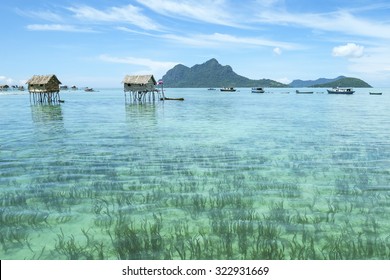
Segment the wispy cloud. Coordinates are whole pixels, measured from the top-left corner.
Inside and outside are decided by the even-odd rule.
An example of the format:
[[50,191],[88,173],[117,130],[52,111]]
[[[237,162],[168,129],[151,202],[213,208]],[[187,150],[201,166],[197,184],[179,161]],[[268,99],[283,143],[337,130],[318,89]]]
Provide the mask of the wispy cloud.
[[155,73],[161,75],[178,64],[177,62],[161,61],[152,60],[148,58],[130,57],[117,57],[104,54],[103,54],[98,57],[101,61],[112,63],[123,64],[125,64],[139,66],[143,67],[145,69],[138,72],[149,73]]
[[219,33],[214,33],[212,34],[198,34],[186,36],[182,36],[170,34],[161,35],[163,38],[181,43],[183,44],[200,47],[215,47],[219,48],[230,47],[234,47],[241,46],[246,48],[255,47],[267,47],[278,48],[279,52],[281,52],[281,49],[289,49],[287,50],[303,48],[296,44],[285,42],[272,40],[256,37],[244,37],[227,34]]
[[27,29],[31,31],[52,31],[71,32],[94,32],[93,30],[86,28],[80,28],[76,26],[71,25],[55,24],[30,24],[32,25],[27,25]]
[[156,22],[152,19],[148,17],[143,14],[141,8],[131,5],[128,5],[120,7],[111,7],[105,10],[100,10],[90,6],[79,6],[69,7],[68,10],[72,12],[74,17],[82,21],[99,22],[124,23],[130,24],[138,27],[145,30],[160,30],[162,27]]
[[385,22],[377,22],[375,21],[357,17],[346,10],[341,10],[329,13],[294,13],[278,10],[266,10],[257,14],[256,18],[256,22],[279,25],[292,25],[324,31],[330,31],[343,33],[345,34],[381,38],[390,39],[390,24]]
[[[152,19],[144,15],[141,8],[131,5],[115,7],[111,7],[104,9],[98,9],[91,6],[84,5],[82,6],[72,6],[64,8],[58,8],[54,11],[47,10],[41,11],[27,11],[19,9],[16,9],[16,13],[22,16],[34,18],[36,20],[43,20],[50,23],[42,24],[31,24],[27,26],[27,30],[40,31],[55,31],[78,32],[93,32],[93,29],[97,29],[98,25],[96,24],[104,23],[109,24],[122,23],[134,26],[144,30],[160,30],[163,28],[159,24]],[[85,28],[88,24],[89,28]]]
[[180,1],[170,0],[137,0],[137,2],[152,10],[156,13],[166,16],[174,18],[184,19],[227,26],[238,27],[244,27],[239,18],[238,14],[234,14],[231,10],[231,5],[224,0],[217,0],[213,1],[205,0],[184,0]]
[[195,34],[189,33],[185,35],[171,34],[173,33],[154,34],[145,32],[141,32],[125,27],[118,27],[115,29],[125,32],[167,40],[168,42],[181,44],[193,47],[204,48],[237,48],[238,45],[243,48],[264,47],[270,47],[274,48],[274,53],[281,54],[283,49],[288,50],[299,49],[303,49],[303,46],[293,43],[286,42],[267,39],[259,37],[245,37],[222,33],[202,34]]
[[33,11],[31,10],[23,10],[18,8],[14,10],[16,11],[16,13],[21,16],[30,17],[35,19],[39,19],[48,21],[53,22],[62,22],[63,20],[63,16],[58,13],[48,10]]
[[276,7],[284,4],[284,0],[255,0],[254,2],[255,4],[265,8]]
[[134,34],[147,36],[152,37],[158,37],[158,35],[150,33],[151,32],[139,31],[126,27],[122,26],[117,26],[119,27],[115,27],[115,29],[121,31]]

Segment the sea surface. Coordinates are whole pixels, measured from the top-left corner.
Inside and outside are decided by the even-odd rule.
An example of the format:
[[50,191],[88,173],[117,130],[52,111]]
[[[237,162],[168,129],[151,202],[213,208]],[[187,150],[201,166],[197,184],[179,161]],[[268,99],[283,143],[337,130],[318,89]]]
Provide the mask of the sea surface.
[[[247,88],[239,88],[234,94],[204,89],[165,89],[166,97],[184,97],[184,101],[129,102],[121,89],[101,89],[95,92],[73,91],[61,92],[62,104],[35,104],[30,102],[29,94],[9,91],[0,93],[0,259],[297,259],[390,259],[390,89],[357,89],[354,95],[328,95],[325,89],[314,89],[314,94],[296,94],[294,89],[268,89],[262,94],[254,94]],[[384,95],[369,95],[370,91],[380,92]]]

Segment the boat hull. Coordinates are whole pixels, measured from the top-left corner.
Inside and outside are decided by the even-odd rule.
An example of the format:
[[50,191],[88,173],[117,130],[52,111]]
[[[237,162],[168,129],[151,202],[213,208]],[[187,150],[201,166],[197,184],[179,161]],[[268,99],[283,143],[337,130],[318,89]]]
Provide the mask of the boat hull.
[[343,95],[348,94],[346,95],[351,94],[352,94],[356,91],[339,91],[327,90],[328,92],[328,94],[345,94]]
[[252,88],[251,91],[253,93],[264,93],[265,92],[263,88]]
[[160,98],[161,101],[168,100],[185,101],[184,100],[184,98],[170,98],[166,97],[164,98]]

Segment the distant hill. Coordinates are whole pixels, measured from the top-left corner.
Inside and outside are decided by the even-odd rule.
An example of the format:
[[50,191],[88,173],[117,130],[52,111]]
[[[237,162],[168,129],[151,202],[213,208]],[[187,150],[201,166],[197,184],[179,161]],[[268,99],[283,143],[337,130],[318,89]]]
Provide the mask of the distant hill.
[[366,87],[370,88],[372,86],[360,79],[356,78],[341,76],[338,77],[333,79],[330,79],[322,78],[315,80],[295,80],[291,83],[288,85],[291,87],[353,87],[360,88],[358,87],[366,88]]
[[332,82],[322,84],[318,84],[311,86],[314,87],[346,87],[365,88],[371,88],[372,86],[362,80],[357,78],[348,77],[344,77],[342,78]]
[[217,60],[213,58],[202,64],[195,65],[190,68],[181,64],[176,65],[163,76],[164,86],[167,87],[181,88],[186,87],[192,88],[209,87],[287,87],[287,85],[268,79],[253,80],[236,74],[230,66],[222,66]]
[[295,80],[289,84],[289,87],[311,87],[315,85],[317,85],[329,83],[345,78],[345,76],[340,76],[334,79],[320,78],[316,80]]
[[191,68],[181,64],[176,65],[171,69],[162,77],[165,87],[180,88],[197,88],[220,87],[303,87],[370,87],[370,85],[360,79],[342,76],[332,79],[321,78],[316,80],[295,80],[288,85],[269,79],[265,79],[253,80],[239,75],[234,72],[231,66],[223,66],[214,58],[202,64],[197,64],[191,67]]

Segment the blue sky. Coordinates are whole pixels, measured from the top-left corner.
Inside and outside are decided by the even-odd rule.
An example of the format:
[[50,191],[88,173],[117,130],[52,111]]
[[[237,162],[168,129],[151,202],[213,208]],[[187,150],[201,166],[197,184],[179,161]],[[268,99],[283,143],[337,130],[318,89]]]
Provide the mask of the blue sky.
[[1,60],[0,75],[0,84],[22,84],[34,74],[56,74],[62,83],[68,85],[99,87],[120,87],[124,75],[152,73],[158,79],[175,65],[180,63],[190,67],[215,57],[222,65],[230,65],[236,73],[254,79],[268,78],[287,83],[295,79],[309,80],[322,77],[331,78],[344,75],[361,78],[376,87],[390,86],[390,3],[386,0],[336,0],[313,1],[309,0],[254,0],[250,1],[220,0],[213,1],[197,0],[132,0],[74,0],[70,1],[34,0],[3,0],[0,9],[0,17],[2,40],[0,47]]

